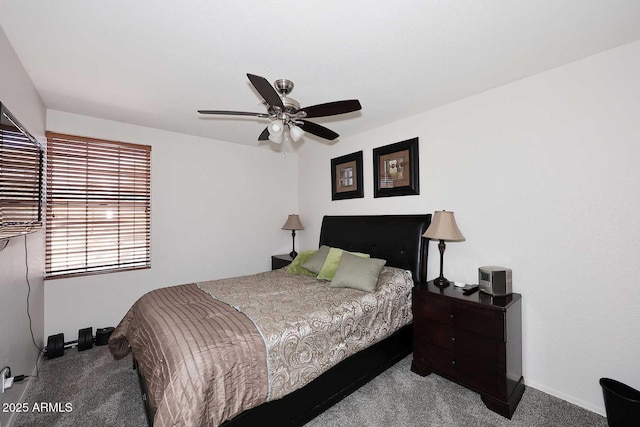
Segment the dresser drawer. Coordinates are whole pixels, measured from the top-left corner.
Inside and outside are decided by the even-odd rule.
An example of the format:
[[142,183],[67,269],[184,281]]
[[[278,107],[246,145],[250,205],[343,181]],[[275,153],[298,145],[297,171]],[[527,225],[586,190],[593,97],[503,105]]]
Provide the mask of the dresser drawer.
[[453,324],[456,329],[462,329],[480,334],[486,336],[505,341],[505,316],[504,311],[487,309],[483,307],[479,307],[472,305],[459,303],[454,306],[454,313]]
[[452,349],[457,357],[463,357],[472,360],[477,363],[485,365],[494,368],[504,370],[506,366],[505,353],[505,342],[494,338],[490,338],[474,333],[460,329],[454,331],[450,341],[453,345]]
[[450,324],[452,321],[452,316],[453,314],[451,305],[449,301],[434,297],[429,296],[426,292],[416,292],[414,289],[413,298],[413,306],[414,316],[420,316],[425,318],[425,319],[445,324]]
[[272,263],[272,270],[274,270],[282,268],[291,264],[293,260],[291,256],[287,254],[282,254],[284,255],[275,255],[271,257]]
[[452,356],[452,352],[430,344],[425,341],[414,342],[414,359],[419,363],[425,365],[441,374],[451,376],[454,374],[454,368],[455,364]]
[[449,350],[453,350],[454,336],[452,326],[427,320],[419,316],[414,317],[414,325],[418,325],[414,329],[414,342],[421,341]]

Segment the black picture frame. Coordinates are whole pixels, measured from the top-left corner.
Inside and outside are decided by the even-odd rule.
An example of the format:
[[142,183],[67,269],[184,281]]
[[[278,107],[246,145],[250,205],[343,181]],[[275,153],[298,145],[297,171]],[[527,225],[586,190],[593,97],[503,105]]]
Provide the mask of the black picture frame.
[[419,162],[418,137],[373,149],[374,193],[374,198],[395,196],[416,195],[420,195],[419,184]]
[[364,198],[363,163],[363,151],[359,151],[354,153],[331,159],[331,178],[332,200],[340,200],[358,198]]

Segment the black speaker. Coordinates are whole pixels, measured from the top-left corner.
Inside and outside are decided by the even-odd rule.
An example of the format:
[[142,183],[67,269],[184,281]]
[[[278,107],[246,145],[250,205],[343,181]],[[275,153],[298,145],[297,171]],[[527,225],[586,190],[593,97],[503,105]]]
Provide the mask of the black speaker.
[[107,327],[103,328],[99,328],[96,330],[96,334],[95,343],[97,346],[102,346],[107,344],[110,336],[114,330],[116,328],[112,327]]

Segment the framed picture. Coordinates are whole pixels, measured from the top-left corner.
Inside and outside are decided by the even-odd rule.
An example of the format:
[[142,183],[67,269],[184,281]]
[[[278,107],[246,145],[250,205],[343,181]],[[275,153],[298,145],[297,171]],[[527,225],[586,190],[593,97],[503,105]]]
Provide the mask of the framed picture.
[[419,195],[419,172],[418,137],[373,149],[374,191],[374,198],[382,197],[412,195]]
[[354,153],[332,159],[331,160],[332,200],[338,200],[364,197],[363,182],[363,152],[359,151]]

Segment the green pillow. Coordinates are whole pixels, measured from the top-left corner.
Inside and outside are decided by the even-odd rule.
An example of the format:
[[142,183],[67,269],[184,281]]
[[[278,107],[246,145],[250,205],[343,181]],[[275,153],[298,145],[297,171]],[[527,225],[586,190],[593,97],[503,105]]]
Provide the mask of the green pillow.
[[[342,249],[334,248],[330,248],[330,249],[323,265],[317,276],[318,279],[328,280],[332,280],[335,274],[339,264],[344,252]],[[368,258],[371,256],[369,254],[350,252],[346,252],[355,256],[364,258]]]
[[311,276],[316,276],[317,274],[303,267],[302,264],[304,263],[312,256],[318,251],[316,250],[309,250],[300,252],[288,267],[285,273],[292,274],[299,274]]
[[322,245],[317,252],[301,265],[306,269],[315,273],[318,274],[322,268],[330,249],[331,248],[325,245]]
[[374,258],[362,258],[347,252],[342,255],[340,263],[330,284],[330,287],[342,288],[344,287],[356,289],[368,292],[375,291],[378,278],[380,271],[386,263],[386,260]]

